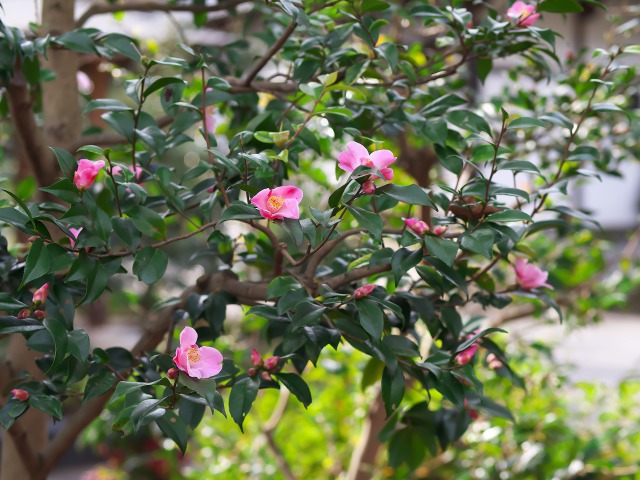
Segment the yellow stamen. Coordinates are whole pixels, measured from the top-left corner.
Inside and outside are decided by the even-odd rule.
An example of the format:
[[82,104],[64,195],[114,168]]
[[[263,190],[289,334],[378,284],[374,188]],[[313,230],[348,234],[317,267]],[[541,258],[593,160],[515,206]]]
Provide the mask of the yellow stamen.
[[269,208],[273,213],[281,208],[285,201],[286,200],[282,197],[278,196],[272,196],[268,198],[267,203]]
[[189,350],[187,354],[190,363],[196,363],[201,359],[201,355],[197,346],[192,346]]

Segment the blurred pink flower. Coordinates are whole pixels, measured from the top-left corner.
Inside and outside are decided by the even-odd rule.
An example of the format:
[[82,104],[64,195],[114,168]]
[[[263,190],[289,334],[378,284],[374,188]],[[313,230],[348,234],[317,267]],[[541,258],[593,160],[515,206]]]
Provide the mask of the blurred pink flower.
[[[370,167],[374,167],[378,169],[386,180],[391,180],[394,175],[392,169],[387,167],[397,159],[390,150],[378,150],[369,154],[368,150],[362,145],[356,142],[349,142],[347,145],[347,150],[340,153],[338,157],[338,166],[345,171],[352,172],[358,167],[362,165]],[[380,177],[373,175],[370,180],[375,180]]]
[[517,282],[522,289],[529,290],[541,287],[546,287],[552,289],[554,288],[547,283],[548,273],[533,265],[528,264],[528,260],[522,258],[518,258],[514,267],[516,275]]
[[50,285],[49,283],[45,283],[34,293],[32,301],[36,304],[41,304],[45,303],[48,295]]
[[355,299],[361,299],[370,295],[371,292],[375,289],[376,285],[374,284],[368,284],[362,286],[355,290],[354,294],[353,295]]
[[536,12],[536,8],[535,5],[530,5],[518,0],[507,10],[507,16],[513,19],[517,20],[517,25],[522,26],[531,26],[537,21],[540,16],[540,14]]
[[476,342],[470,346],[456,355],[455,359],[456,365],[462,366],[468,364],[472,359],[479,347],[479,346]]
[[281,220],[284,218],[298,219],[300,215],[299,208],[299,204],[303,196],[302,190],[293,186],[282,186],[271,189],[265,189],[254,195],[251,201],[259,210],[261,215],[265,218],[272,220]]
[[414,218],[402,218],[405,224],[413,231],[419,235],[423,235],[429,231],[429,227],[427,223],[421,220]]
[[193,328],[186,326],[180,334],[180,347],[176,349],[176,353],[173,359],[177,367],[191,377],[196,378],[209,378],[219,373],[222,369],[222,363],[223,359],[222,355],[217,349],[210,347],[199,347],[196,345],[197,337],[197,333]]
[[92,92],[94,85],[90,78],[85,72],[81,71],[77,71],[76,77],[77,81],[78,89],[82,94],[88,94]]
[[20,389],[13,389],[9,392],[18,400],[21,401],[25,401],[29,399],[29,394],[27,391]]
[[278,365],[280,358],[279,356],[273,356],[268,358],[267,358],[264,363],[265,363],[265,368],[269,370],[271,370],[275,369]]
[[251,353],[251,361],[253,366],[262,366],[263,364],[263,360],[261,356],[258,351],[254,348]]
[[81,233],[83,229],[82,227],[77,229],[72,227],[68,229],[72,234],[72,236],[69,236],[69,239],[71,247],[74,248],[75,246],[76,241],[80,233]]
[[78,163],[78,167],[74,175],[74,183],[78,189],[82,191],[90,188],[101,169],[105,166],[105,162],[101,160],[93,162],[87,159],[81,159]]
[[[144,172],[142,168],[136,165],[135,169],[135,182],[139,182],[142,177]],[[120,175],[122,175],[122,169],[119,165],[115,165],[112,170],[112,174],[115,176]],[[132,172],[134,172],[134,170],[132,166],[128,166],[128,169]]]
[[433,232],[436,236],[442,236],[448,229],[448,227],[441,225],[439,225],[434,227]]

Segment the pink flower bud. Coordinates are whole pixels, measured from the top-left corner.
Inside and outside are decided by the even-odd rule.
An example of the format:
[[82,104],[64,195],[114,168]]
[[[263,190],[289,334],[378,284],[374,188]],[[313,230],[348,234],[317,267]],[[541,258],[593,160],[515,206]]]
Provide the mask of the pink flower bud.
[[523,290],[529,290],[541,287],[553,289],[553,287],[547,283],[548,273],[533,265],[529,265],[527,259],[518,258],[514,267],[517,282]]
[[84,191],[91,187],[100,170],[105,166],[105,162],[101,160],[93,162],[87,159],[81,159],[78,163],[78,167],[74,175],[74,183],[79,190]]
[[21,401],[25,401],[29,399],[29,394],[27,391],[20,389],[13,389],[9,392],[18,400]]
[[429,227],[427,223],[421,220],[414,218],[402,218],[402,219],[409,229],[410,229],[414,232],[419,235],[423,235],[429,231]]
[[37,290],[36,291],[33,296],[33,303],[37,304],[41,304],[45,302],[47,298],[49,290],[49,283],[46,283],[43,285]]
[[22,319],[28,318],[30,316],[30,312],[29,309],[25,309],[22,309],[18,314],[17,318]]
[[271,381],[273,380],[269,372],[263,371],[261,374],[262,379],[266,381]]
[[256,367],[262,367],[264,364],[263,360],[261,356],[254,347],[251,353],[251,361],[253,366]]
[[361,299],[366,297],[370,295],[371,292],[375,289],[376,285],[374,284],[368,284],[362,286],[355,290],[355,291],[353,295],[355,299]]
[[448,229],[448,227],[441,225],[437,225],[439,226],[434,227],[433,232],[436,236],[442,236]]
[[455,358],[455,363],[460,366],[468,364],[472,359],[479,347],[479,346],[476,342],[458,354]]
[[44,312],[41,310],[35,310],[33,315],[34,315],[35,318],[39,320],[43,320],[45,316]]
[[266,369],[271,370],[272,370],[276,367],[277,367],[280,357],[278,356],[274,356],[265,360],[265,365]]
[[255,368],[249,368],[248,371],[248,375],[251,377],[255,377],[257,373],[257,369]]
[[502,362],[492,353],[487,356],[487,363],[489,367],[493,370],[497,370],[503,367],[504,366]]
[[177,368],[173,367],[168,370],[167,373],[168,378],[172,379],[173,380],[177,379],[179,375],[179,371]]
[[364,193],[370,195],[374,194],[376,189],[375,183],[373,181],[369,180],[362,184],[362,188]]

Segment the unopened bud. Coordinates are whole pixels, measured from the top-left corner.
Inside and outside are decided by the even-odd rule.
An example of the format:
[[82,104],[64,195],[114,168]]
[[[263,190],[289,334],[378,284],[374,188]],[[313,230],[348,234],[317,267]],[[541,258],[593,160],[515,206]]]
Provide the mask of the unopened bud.
[[177,379],[179,375],[179,371],[178,369],[174,367],[175,368],[170,368],[167,372],[168,379],[169,378],[173,380]]
[[249,368],[248,371],[248,375],[251,377],[255,377],[257,373],[257,369],[255,368]]
[[14,397],[15,398],[20,401],[25,401],[29,399],[29,394],[27,391],[20,389],[13,389],[12,388],[11,393]]
[[252,349],[251,356],[251,361],[253,366],[256,367],[262,367],[264,364],[263,360],[261,356],[257,351],[256,349]]
[[472,359],[479,347],[478,343],[475,343],[458,354],[455,359],[455,363],[460,366],[468,364]]
[[37,290],[36,291],[33,296],[33,303],[37,304],[41,304],[45,302],[47,298],[49,290],[49,283],[46,283],[43,285]]
[[375,289],[376,285],[374,284],[370,284],[362,286],[355,290],[354,295],[353,295],[355,299],[361,299],[366,297]]
[[27,308],[23,309],[19,312],[17,317],[20,319],[24,319],[29,317],[30,316],[30,312],[29,309],[25,309]]
[[263,371],[261,374],[262,379],[266,381],[272,381],[272,378],[269,372]]
[[433,232],[436,236],[442,236],[448,229],[448,227],[440,225],[434,227]]
[[375,183],[373,181],[369,180],[362,184],[362,188],[364,193],[370,195],[374,194],[376,189]]
[[265,366],[268,370],[272,370],[276,367],[277,367],[280,357],[278,356],[274,356],[265,360]]
[[487,363],[489,367],[493,370],[497,370],[503,367],[504,366],[502,362],[492,353],[487,356]]
[[45,316],[44,312],[41,310],[35,310],[33,315],[34,315],[35,318],[39,320],[43,320]]

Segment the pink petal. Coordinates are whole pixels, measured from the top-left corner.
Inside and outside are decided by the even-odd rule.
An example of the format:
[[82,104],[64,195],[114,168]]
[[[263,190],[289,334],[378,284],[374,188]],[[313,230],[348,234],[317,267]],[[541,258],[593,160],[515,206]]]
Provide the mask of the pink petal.
[[394,176],[394,173],[392,169],[390,168],[381,168],[380,171],[386,180],[392,180]]
[[397,159],[390,150],[386,150],[378,150],[371,153],[369,157],[374,165],[380,170],[388,166],[393,163]]
[[350,151],[346,151],[340,153],[338,157],[338,167],[345,171],[351,172],[357,168],[360,164]]
[[279,215],[281,217],[295,219],[299,219],[300,214],[299,209],[299,203],[294,199],[285,199],[285,200],[282,206],[275,215]]
[[369,153],[367,149],[362,145],[356,142],[349,142],[347,145],[347,150],[352,153],[353,157],[357,159],[369,157]]
[[187,350],[192,346],[196,344],[198,336],[196,331],[192,327],[187,326],[183,330],[180,335],[180,345],[182,349]]
[[197,378],[208,378],[217,374],[222,370],[222,362],[223,358],[218,350],[210,347],[202,347],[198,350],[201,357],[197,362],[188,365],[188,375]]
[[251,202],[253,204],[261,210],[267,210],[267,201],[271,194],[271,189],[266,188],[262,190],[252,197]]
[[282,197],[286,199],[292,199],[298,202],[298,203],[302,200],[303,196],[303,191],[297,187],[293,186],[280,186],[282,187],[277,187],[272,190],[270,195]]

